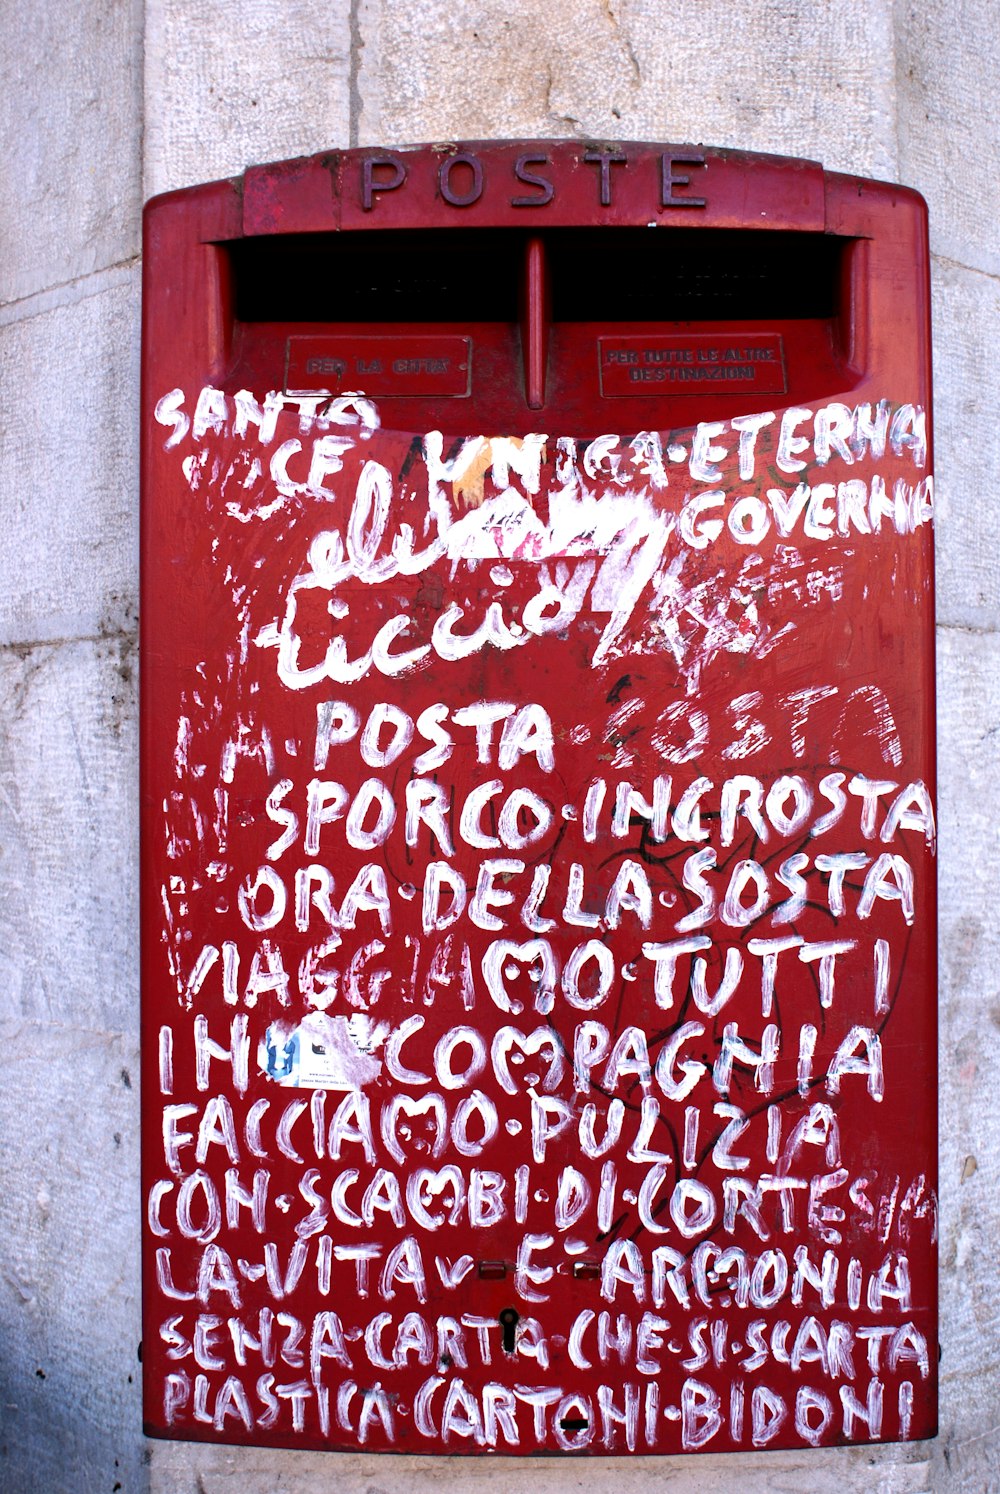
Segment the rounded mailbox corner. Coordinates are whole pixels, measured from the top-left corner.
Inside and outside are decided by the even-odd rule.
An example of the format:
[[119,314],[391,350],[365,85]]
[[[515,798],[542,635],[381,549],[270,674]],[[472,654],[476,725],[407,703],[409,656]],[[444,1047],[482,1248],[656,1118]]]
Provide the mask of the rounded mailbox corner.
[[222,178],[188,187],[175,188],[156,193],[146,200],[143,207],[144,229],[168,220],[173,225],[171,231],[176,235],[183,235],[185,222],[196,224],[198,233],[204,232],[204,225],[216,224],[215,230],[220,237],[230,237],[239,231],[237,212],[243,190],[243,175],[239,175],[229,178]]
[[926,235],[929,212],[928,203],[919,190],[896,182],[874,179],[837,172],[827,172],[825,176],[829,231],[846,234],[871,235],[880,232],[889,237],[908,237],[921,230]]

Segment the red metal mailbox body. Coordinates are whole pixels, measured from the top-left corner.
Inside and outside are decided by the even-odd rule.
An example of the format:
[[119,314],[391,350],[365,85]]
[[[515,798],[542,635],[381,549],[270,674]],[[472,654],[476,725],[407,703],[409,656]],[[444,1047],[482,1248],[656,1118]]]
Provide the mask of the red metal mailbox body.
[[142,690],[146,1418],[157,1435],[315,1448],[502,1454],[712,1451],[919,1438],[934,1432],[936,1383],[933,635],[927,255],[924,203],[908,190],[827,173],[813,163],[657,144],[489,143],[341,153],[262,168],[151,202],[145,219]]

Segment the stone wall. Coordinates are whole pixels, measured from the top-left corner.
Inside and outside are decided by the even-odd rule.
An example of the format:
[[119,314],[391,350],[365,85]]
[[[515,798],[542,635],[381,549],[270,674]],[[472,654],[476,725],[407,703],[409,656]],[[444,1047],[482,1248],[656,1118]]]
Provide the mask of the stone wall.
[[996,346],[1000,343],[1000,251],[995,231],[1000,153],[1000,41],[988,7],[955,0],[930,8],[903,0],[787,1],[678,0],[668,9],[652,0],[412,0],[249,0],[222,6],[181,0],[84,0],[73,12],[25,0],[0,57],[0,113],[9,181],[0,203],[0,360],[5,417],[0,432],[3,587],[0,591],[0,1033],[0,1486],[12,1490],[243,1494],[337,1488],[347,1494],[513,1488],[525,1476],[514,1463],[249,1452],[142,1440],[138,1393],[138,1083],[136,693],[139,226],[144,195],[240,171],[248,164],[342,145],[521,135],[692,141],[814,157],[830,168],[902,180],[929,199],[934,254],[938,541],[941,955],[942,1434],[932,1445],[687,1459],[531,1461],[537,1494],[619,1488],[908,1494],[1000,1488],[996,1297],[1000,1137],[990,1064],[1000,1020],[1000,942],[990,906],[1000,867],[1000,565],[990,513],[1000,475]]

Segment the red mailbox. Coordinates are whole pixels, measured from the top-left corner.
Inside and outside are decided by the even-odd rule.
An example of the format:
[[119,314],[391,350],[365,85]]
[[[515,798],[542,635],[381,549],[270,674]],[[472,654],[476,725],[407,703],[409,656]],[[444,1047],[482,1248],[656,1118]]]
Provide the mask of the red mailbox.
[[155,199],[145,214],[142,690],[146,1418],[155,1435],[295,1447],[461,1453],[667,1453],[870,1442],[931,1436],[937,1395],[932,507],[926,218],[918,195],[793,160],[643,143],[493,142],[321,155]]

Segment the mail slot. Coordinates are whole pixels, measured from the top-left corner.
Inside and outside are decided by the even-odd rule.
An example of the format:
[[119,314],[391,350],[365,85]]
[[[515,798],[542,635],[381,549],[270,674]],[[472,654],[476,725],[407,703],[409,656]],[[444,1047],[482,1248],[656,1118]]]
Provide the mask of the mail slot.
[[145,1408],[152,1435],[296,1448],[462,1454],[640,1455],[862,1444],[932,1436],[936,1412],[936,1122],[932,503],[926,213],[917,194],[794,160],[675,145],[522,141],[354,150],[266,166],[148,204],[144,256],[142,654]]

